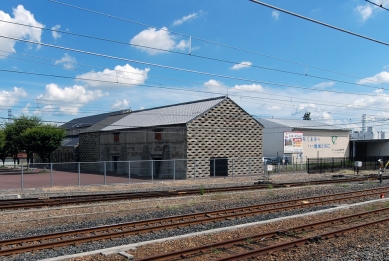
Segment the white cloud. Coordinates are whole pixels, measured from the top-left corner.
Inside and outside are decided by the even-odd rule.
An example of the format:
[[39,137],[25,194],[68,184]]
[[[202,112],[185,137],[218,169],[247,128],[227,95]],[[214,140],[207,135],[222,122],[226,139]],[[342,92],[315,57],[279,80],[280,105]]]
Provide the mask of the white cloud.
[[[149,54],[153,55],[164,52],[163,50],[170,51],[176,49],[182,50],[187,49],[189,45],[188,41],[182,40],[178,43],[176,43],[176,37],[170,34],[170,33],[166,27],[162,27],[159,31],[155,28],[151,28],[144,30],[135,36],[131,39],[130,44],[137,45],[136,48]],[[141,46],[151,47],[156,49],[145,48]]]
[[114,109],[127,109],[129,107],[129,103],[126,99],[120,100],[116,99],[115,103],[113,104],[111,108]]
[[198,11],[200,12],[193,13],[183,17],[180,19],[178,19],[173,22],[173,26],[177,26],[182,24],[191,20],[194,20],[200,17],[203,13],[202,11]]
[[14,87],[12,91],[6,91],[4,90],[0,91],[0,106],[5,106],[7,107],[12,106],[18,103],[20,98],[24,97],[28,96],[27,95],[26,91],[22,88]]
[[277,21],[279,18],[280,13],[279,12],[274,10],[275,11],[272,11],[271,17],[276,19]]
[[325,88],[334,86],[336,83],[331,81],[329,82],[324,82],[314,85],[313,88],[318,89],[323,89]]
[[54,109],[64,114],[74,114],[78,113],[80,107],[88,103],[98,99],[109,94],[101,92],[100,90],[92,91],[85,89],[83,86],[75,85],[71,87],[60,88],[57,84],[53,83],[46,85],[45,93],[38,96],[37,99],[41,104],[47,104],[42,109],[43,112],[49,112],[49,108],[52,113]]
[[226,93],[228,87],[223,84],[222,82],[212,79],[203,84],[203,85],[207,90],[208,91],[218,93]]
[[54,39],[57,39],[61,37],[61,34],[55,30],[61,29],[59,28],[62,26],[58,25],[56,25],[51,28],[51,29],[55,31],[52,31],[52,35]]
[[362,79],[357,82],[360,84],[373,84],[384,83],[388,83],[389,81],[389,72],[385,71],[383,71],[371,77],[369,77]]
[[29,103],[27,103],[25,107],[21,110],[22,114],[27,114],[25,115],[29,114],[29,107],[32,105]]
[[235,85],[232,89],[231,87],[231,91],[249,91],[260,92],[264,90],[263,86],[259,84],[253,84],[249,85]]
[[66,53],[65,53],[63,57],[59,60],[56,60],[55,62],[56,66],[58,64],[63,64],[63,66],[65,69],[69,69],[71,70],[75,68],[77,62],[75,58],[73,57],[72,57]]
[[368,4],[364,5],[358,5],[355,9],[356,13],[357,11],[361,17],[363,21],[365,21],[371,16],[373,12],[373,8],[371,4]]
[[176,46],[177,49],[181,50],[185,50],[189,48],[189,41],[183,40],[181,40]]
[[283,110],[283,107],[275,105],[271,106],[268,106],[266,109],[270,111],[279,111]]
[[[123,66],[117,65],[113,70],[105,69],[101,72],[94,72],[94,71],[79,75],[77,77],[78,80],[85,82],[92,87],[97,87],[112,86],[112,83],[109,82],[134,85],[139,85],[144,84],[148,76],[149,68],[146,68],[143,70],[135,68],[128,64]],[[125,87],[125,85],[115,85],[121,87]],[[93,81],[90,81],[84,79],[89,79]]]
[[[41,42],[42,30],[37,28],[21,26],[13,24],[5,23],[0,23],[0,31],[2,34],[10,37],[27,39],[32,41]],[[22,5],[18,5],[17,7],[13,9],[13,18],[8,14],[0,10],[0,20],[18,23],[27,24],[38,27],[44,27],[44,25],[36,21],[33,14],[29,11],[25,9]],[[16,41],[10,39],[0,38],[0,50],[8,52],[15,52],[15,45]]]
[[230,69],[234,70],[238,70],[243,68],[247,68],[251,66],[252,64],[252,63],[248,61],[244,61],[238,64],[233,65]]

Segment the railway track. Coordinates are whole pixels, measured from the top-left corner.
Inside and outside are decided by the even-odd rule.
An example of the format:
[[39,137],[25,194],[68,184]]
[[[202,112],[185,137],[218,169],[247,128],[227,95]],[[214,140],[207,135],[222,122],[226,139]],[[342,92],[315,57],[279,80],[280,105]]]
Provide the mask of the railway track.
[[[184,249],[178,251],[136,259],[136,261],[144,261],[157,260],[161,261],[174,260],[190,260],[191,257],[200,258],[204,260],[224,261],[231,260],[244,260],[248,258],[257,257],[261,255],[306,244],[312,242],[317,242],[323,239],[328,239],[332,237],[337,237],[349,232],[365,227],[371,226],[389,221],[387,215],[389,208],[375,210],[346,216],[303,225],[281,230],[276,230],[247,236],[234,239],[201,246],[199,247]],[[386,218],[380,218],[381,214],[385,214]],[[340,227],[334,230],[334,226]],[[220,255],[223,257],[215,257]],[[377,220],[371,221],[373,219]]]
[[172,216],[163,218],[110,225],[42,235],[4,240],[0,241],[0,256],[12,255],[21,253],[70,245],[80,244],[86,242],[96,241],[106,239],[111,239],[131,235],[135,235],[152,232],[214,222],[234,219],[263,214],[323,205],[357,199],[374,197],[378,198],[381,193],[389,193],[389,187],[384,188],[365,190],[314,197],[304,198],[293,200],[256,205],[227,209],[177,216]]
[[[0,200],[0,210],[26,208],[35,208],[52,206],[73,204],[90,203],[108,201],[144,199],[152,198],[171,197],[177,197],[189,195],[200,195],[200,189],[187,189],[183,190],[158,191],[142,192],[118,193],[101,194],[67,196],[34,198]],[[305,182],[285,183],[276,183],[258,184],[246,186],[240,186],[217,188],[205,188],[203,193],[212,193],[234,191],[256,190],[261,189],[267,189],[270,185],[274,188],[292,187],[296,187],[310,185],[316,185],[355,182],[378,180],[379,178],[375,176],[369,177],[342,179],[335,179]]]

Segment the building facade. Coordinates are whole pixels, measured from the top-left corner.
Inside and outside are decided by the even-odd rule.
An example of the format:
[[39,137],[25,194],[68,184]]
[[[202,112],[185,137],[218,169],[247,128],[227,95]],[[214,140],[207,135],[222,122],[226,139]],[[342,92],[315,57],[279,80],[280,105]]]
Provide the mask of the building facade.
[[[121,174],[126,174],[130,171],[132,175],[142,177],[152,176],[156,178],[186,178],[203,177],[211,175],[240,175],[262,173],[262,125],[228,97],[216,98],[172,105],[145,110],[135,111],[109,117],[80,133],[79,148],[80,162],[106,162],[105,169],[110,172]],[[101,163],[97,168],[101,171]]]

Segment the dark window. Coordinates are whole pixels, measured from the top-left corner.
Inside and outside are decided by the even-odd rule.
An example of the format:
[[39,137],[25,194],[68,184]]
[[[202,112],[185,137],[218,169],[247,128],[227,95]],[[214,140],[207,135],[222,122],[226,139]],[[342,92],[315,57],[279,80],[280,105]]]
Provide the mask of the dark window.
[[155,140],[162,140],[162,133],[160,132],[155,132]]
[[114,136],[114,142],[117,143],[119,142],[119,133],[115,133],[113,134]]

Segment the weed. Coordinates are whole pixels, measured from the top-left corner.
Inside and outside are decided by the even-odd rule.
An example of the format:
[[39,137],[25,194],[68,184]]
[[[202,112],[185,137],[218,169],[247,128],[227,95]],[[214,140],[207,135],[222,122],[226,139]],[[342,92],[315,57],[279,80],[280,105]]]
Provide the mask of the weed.
[[253,238],[248,238],[245,240],[247,244],[250,244],[254,241]]
[[273,185],[271,184],[269,184],[268,187],[268,189],[273,189]]
[[366,211],[372,211],[377,209],[377,207],[375,206],[367,206],[365,207]]
[[389,207],[389,202],[386,202],[384,206],[387,207]]
[[222,193],[217,193],[211,196],[212,201],[213,200],[221,200],[227,197],[225,196],[227,195],[223,195]]
[[347,184],[335,184],[335,186],[340,187],[347,188],[350,186]]
[[201,185],[200,188],[200,195],[204,195],[205,193],[205,189],[204,185]]
[[275,195],[276,194],[272,191],[273,192],[269,192],[266,194],[270,197],[274,197]]
[[217,249],[212,249],[212,252],[215,254],[220,254],[221,252],[221,250]]

